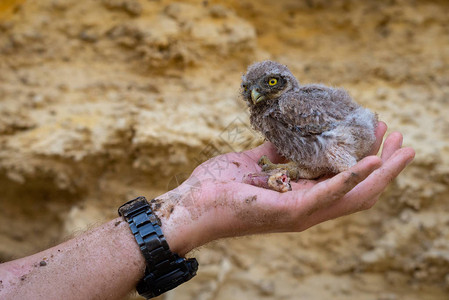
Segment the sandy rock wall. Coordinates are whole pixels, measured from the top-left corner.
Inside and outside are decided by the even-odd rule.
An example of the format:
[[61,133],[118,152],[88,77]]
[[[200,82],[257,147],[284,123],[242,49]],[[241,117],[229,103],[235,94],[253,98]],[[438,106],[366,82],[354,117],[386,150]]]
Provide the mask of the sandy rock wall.
[[253,299],[262,297],[268,299],[447,299],[449,292],[449,92],[449,5],[443,1],[332,1],[231,1],[105,0],[99,1],[46,0],[42,1],[5,1],[0,8],[0,184],[2,208],[0,212],[0,261],[30,254],[60,241],[77,231],[115,216],[116,207],[135,195],[155,196],[175,186],[199,163],[216,153],[249,148],[261,142],[260,138],[248,129],[248,117],[244,106],[238,98],[240,76],[252,61],[268,58],[287,64],[303,83],[319,82],[344,87],[360,102],[377,112],[390,128],[404,132],[406,144],[417,149],[416,161],[391,186],[372,210],[325,223],[300,234],[270,235],[219,241],[194,252],[201,265],[199,274],[193,281],[165,295],[166,299]]

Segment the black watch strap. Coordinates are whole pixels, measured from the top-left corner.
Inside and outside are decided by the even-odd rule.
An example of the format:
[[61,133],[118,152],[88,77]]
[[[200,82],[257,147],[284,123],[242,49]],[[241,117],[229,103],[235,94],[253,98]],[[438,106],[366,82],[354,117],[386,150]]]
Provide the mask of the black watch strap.
[[122,205],[118,211],[119,215],[125,217],[146,261],[146,266],[145,275],[139,282],[136,288],[139,294],[148,299],[159,295],[178,286],[194,277],[198,268],[198,262],[195,258],[187,259],[183,258],[172,252],[171,252],[160,227],[160,221],[152,211],[145,197],[139,197]]

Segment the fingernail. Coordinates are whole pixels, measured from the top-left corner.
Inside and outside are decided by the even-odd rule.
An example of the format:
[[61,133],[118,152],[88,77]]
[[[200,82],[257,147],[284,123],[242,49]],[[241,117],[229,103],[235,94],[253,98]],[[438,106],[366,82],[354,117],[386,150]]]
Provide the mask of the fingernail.
[[414,157],[412,157],[407,160],[406,161],[406,165],[410,164],[414,159]]

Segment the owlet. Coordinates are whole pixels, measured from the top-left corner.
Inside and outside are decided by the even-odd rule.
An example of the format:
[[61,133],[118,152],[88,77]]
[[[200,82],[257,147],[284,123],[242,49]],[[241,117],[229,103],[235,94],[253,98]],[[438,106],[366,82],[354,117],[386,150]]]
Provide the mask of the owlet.
[[242,79],[242,89],[241,93],[250,110],[250,120],[253,127],[264,135],[266,139],[273,143],[280,154],[291,162],[284,164],[273,164],[265,156],[260,159],[259,163],[264,171],[276,169],[287,169],[290,177],[295,180],[300,178],[311,179],[317,178],[323,175],[334,174],[346,170],[368,155],[375,141],[375,129],[377,125],[377,115],[353,101],[344,89],[328,87],[320,84],[301,85],[286,66],[272,61],[263,61],[250,66]]

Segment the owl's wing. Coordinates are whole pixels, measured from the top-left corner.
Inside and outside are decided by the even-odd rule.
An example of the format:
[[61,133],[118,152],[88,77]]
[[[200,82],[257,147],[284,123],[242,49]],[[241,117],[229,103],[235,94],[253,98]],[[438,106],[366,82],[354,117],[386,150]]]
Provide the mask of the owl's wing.
[[333,129],[338,123],[344,119],[345,111],[350,110],[352,106],[352,101],[348,94],[344,90],[327,87],[323,85],[314,84],[303,86],[297,91],[284,94],[279,101],[279,110],[273,112],[273,117],[284,124],[290,129],[303,136],[312,135],[318,135],[326,131]]

